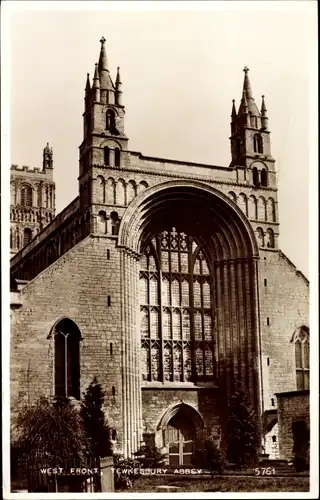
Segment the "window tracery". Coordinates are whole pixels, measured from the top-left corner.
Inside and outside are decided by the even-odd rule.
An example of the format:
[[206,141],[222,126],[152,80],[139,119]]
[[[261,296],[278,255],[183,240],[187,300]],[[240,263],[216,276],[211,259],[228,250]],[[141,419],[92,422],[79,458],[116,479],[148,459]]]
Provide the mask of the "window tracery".
[[213,380],[215,370],[214,347],[212,329],[212,281],[208,263],[202,250],[192,237],[172,227],[170,231],[164,231],[149,239],[146,244],[140,262],[140,321],[141,343],[141,365],[142,379],[146,381],[172,381],[181,382],[201,380]]
[[302,390],[309,389],[309,378],[310,374],[309,357],[309,333],[306,328],[301,327],[296,333],[294,337],[295,353],[296,377],[297,390]]

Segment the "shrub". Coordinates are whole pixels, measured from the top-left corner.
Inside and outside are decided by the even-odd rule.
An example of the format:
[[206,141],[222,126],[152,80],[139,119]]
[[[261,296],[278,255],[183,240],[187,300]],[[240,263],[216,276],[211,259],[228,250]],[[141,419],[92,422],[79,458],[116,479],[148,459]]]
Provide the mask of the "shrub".
[[215,473],[221,473],[223,469],[224,462],[222,453],[220,449],[217,445],[214,440],[208,439],[205,443],[205,454],[204,452],[205,460],[205,467],[210,469],[211,475]]
[[115,489],[118,490],[129,489],[133,488],[135,476],[134,473],[134,469],[139,467],[139,463],[132,459],[124,458],[124,456],[120,454],[114,454],[113,456],[115,472],[114,473],[114,479]]
[[18,455],[27,455],[29,463],[37,461],[38,457],[42,456],[52,463],[59,464],[69,462],[76,458],[83,461],[86,454],[88,443],[85,434],[81,418],[77,410],[72,406],[67,398],[58,397],[50,401],[42,397],[35,405],[30,406],[26,406],[19,410],[16,421],[18,432],[18,436],[13,445],[19,450]]
[[230,461],[234,463],[240,468],[248,466],[253,466],[257,463],[260,446],[260,437],[259,433],[258,420],[250,401],[242,390],[237,390],[230,398],[229,406],[227,456]]
[[144,438],[146,442],[140,448],[135,454],[136,459],[142,468],[153,468],[162,467],[165,463],[167,454],[159,450],[156,446],[154,442],[154,435],[145,435]]
[[95,457],[103,457],[112,455],[111,450],[110,433],[110,429],[105,420],[105,416],[102,409],[104,401],[105,394],[102,390],[102,388],[95,377],[88,387],[84,396],[84,400],[81,407],[81,415],[83,420],[85,432],[88,439],[90,451]]

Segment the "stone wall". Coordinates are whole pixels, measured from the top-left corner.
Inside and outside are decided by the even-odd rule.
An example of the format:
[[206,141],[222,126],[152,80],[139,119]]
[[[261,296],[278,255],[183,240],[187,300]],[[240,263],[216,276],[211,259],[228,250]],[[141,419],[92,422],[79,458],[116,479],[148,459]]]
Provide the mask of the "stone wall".
[[309,403],[309,391],[295,391],[291,392],[277,393],[278,405],[278,425],[279,443],[280,459],[292,460],[293,456],[293,445],[292,424],[296,421],[304,420],[307,424],[309,428],[310,424]]
[[280,252],[268,251],[260,251],[259,276],[259,297],[262,350],[263,355],[264,405],[264,410],[275,408],[276,399],[275,394],[279,392],[296,391],[295,356],[294,345],[291,341],[295,330],[304,325],[309,326],[309,288],[307,280],[297,270],[293,264]]
[[[122,387],[121,368],[120,305],[119,277],[120,271],[119,252],[115,250],[115,239],[97,238],[93,239],[89,237],[79,243],[24,286],[20,293],[21,307],[12,311],[11,356],[11,391],[12,407],[16,408],[28,400],[32,402],[38,397],[53,394],[53,346],[49,336],[53,327],[60,319],[67,317],[74,321],[80,329],[82,338],[80,346],[81,395],[96,376],[106,394],[106,404],[109,424],[120,429]],[[107,305],[110,296],[110,306]]]

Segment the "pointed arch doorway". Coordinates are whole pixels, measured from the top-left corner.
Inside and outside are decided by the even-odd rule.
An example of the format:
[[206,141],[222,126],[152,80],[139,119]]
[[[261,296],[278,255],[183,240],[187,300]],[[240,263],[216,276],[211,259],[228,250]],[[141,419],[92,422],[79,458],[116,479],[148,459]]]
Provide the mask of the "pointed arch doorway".
[[161,419],[157,431],[161,433],[162,446],[166,448],[168,455],[168,465],[173,467],[194,464],[195,456],[198,445],[202,438],[203,426],[203,419],[196,409],[189,405],[184,403],[180,403],[168,409]]

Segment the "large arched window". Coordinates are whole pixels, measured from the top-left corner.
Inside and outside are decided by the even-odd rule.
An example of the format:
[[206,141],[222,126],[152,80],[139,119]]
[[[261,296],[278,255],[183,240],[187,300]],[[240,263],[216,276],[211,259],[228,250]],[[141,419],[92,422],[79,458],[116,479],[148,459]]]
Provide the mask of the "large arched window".
[[296,377],[296,382],[297,390],[309,389],[309,376],[310,372],[309,361],[309,329],[306,327],[301,327],[295,332],[293,340],[295,347],[295,355]]
[[79,330],[75,323],[69,319],[64,319],[55,327],[54,336],[54,345],[55,349],[54,364],[55,395],[57,396],[80,398],[80,343],[81,335]]
[[30,186],[26,185],[24,185],[21,189],[21,199],[20,201],[21,205],[26,206],[32,206],[32,189]]
[[141,342],[141,369],[142,379],[146,381],[183,382],[202,380],[213,380],[215,372],[215,364],[212,325],[211,289],[212,281],[207,261],[202,250],[191,236],[173,229],[156,234],[146,242],[140,263],[140,320]]

